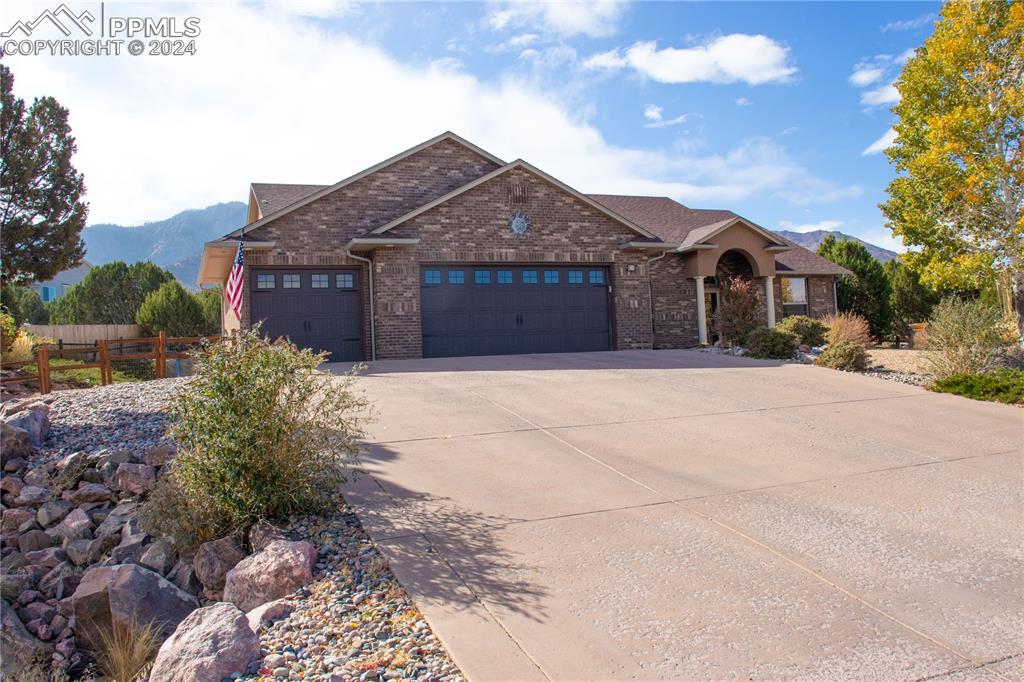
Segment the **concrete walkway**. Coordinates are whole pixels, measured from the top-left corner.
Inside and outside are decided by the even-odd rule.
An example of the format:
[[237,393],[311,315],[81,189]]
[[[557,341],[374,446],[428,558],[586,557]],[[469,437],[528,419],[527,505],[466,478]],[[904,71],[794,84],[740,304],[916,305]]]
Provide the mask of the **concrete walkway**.
[[369,472],[345,492],[458,664],[472,680],[714,679],[1024,680],[1024,410],[927,392],[922,389],[824,369],[678,351],[634,352],[377,362],[359,382],[379,411],[364,461]]

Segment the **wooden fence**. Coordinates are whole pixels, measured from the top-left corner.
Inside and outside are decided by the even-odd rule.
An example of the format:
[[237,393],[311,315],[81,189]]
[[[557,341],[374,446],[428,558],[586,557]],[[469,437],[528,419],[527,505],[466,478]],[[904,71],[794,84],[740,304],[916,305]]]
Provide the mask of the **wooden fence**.
[[[0,384],[38,383],[41,394],[50,393],[53,373],[95,368],[100,370],[100,381],[103,386],[113,382],[112,362],[127,360],[154,360],[156,378],[166,378],[167,360],[189,358],[195,354],[195,347],[206,341],[214,342],[220,340],[220,336],[202,337],[168,337],[162,331],[158,336],[117,339],[98,339],[91,346],[70,348],[43,344],[36,351],[34,360],[0,363],[2,369],[20,369],[34,363],[36,367],[36,374],[0,378]],[[53,365],[50,360],[56,358],[64,358],[83,354],[92,362],[70,365]],[[123,353],[125,346],[132,347],[150,346],[150,351]],[[119,346],[120,352],[111,353],[111,346]]]
[[36,336],[51,339],[58,343],[73,345],[84,345],[93,344],[98,340],[139,338],[143,334],[140,326],[136,324],[70,324],[68,325],[25,325],[24,329]]

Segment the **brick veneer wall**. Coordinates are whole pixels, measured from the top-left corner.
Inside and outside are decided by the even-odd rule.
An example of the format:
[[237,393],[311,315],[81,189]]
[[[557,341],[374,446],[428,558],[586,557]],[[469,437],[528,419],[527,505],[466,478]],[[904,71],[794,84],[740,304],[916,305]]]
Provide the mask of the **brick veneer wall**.
[[[422,351],[419,300],[419,263],[577,263],[609,266],[612,290],[613,344],[616,349],[651,348],[652,342],[649,301],[645,271],[646,255],[618,249],[620,244],[636,237],[636,233],[547,181],[522,169],[514,169],[414,218],[394,228],[389,234],[396,237],[418,237],[421,241],[416,248],[380,250],[376,251],[375,278],[378,294],[378,358],[420,357]],[[530,231],[524,238],[513,235],[508,225],[514,211],[523,210],[530,219]],[[518,197],[513,205],[509,200],[512,194]]]
[[[833,285],[834,277],[829,275],[827,276],[806,276],[809,317],[820,318],[835,311]],[[783,317],[783,311],[781,299],[781,275],[777,275],[774,282],[776,305],[776,320],[781,321]]]
[[695,346],[699,343],[697,316],[696,285],[694,279],[685,276],[682,257],[673,253],[650,263],[651,284],[654,306],[654,348],[683,348]]

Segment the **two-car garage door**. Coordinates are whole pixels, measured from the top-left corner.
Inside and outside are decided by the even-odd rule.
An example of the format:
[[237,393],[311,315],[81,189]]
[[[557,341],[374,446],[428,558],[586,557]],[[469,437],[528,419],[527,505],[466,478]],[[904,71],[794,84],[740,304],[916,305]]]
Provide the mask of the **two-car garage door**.
[[421,269],[422,342],[424,357],[595,351],[610,349],[608,274],[605,267],[563,266],[531,266],[457,265],[424,265]]

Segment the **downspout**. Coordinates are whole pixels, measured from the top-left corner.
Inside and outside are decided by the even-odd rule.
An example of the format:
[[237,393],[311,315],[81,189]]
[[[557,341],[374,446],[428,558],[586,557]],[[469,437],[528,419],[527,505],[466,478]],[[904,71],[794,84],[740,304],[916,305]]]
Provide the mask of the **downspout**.
[[833,275],[833,292],[834,314],[838,314],[839,312],[838,308],[837,287],[836,277]]
[[345,253],[351,259],[364,262],[368,265],[369,307],[370,322],[371,360],[376,362],[376,343],[374,291],[373,263],[372,259],[355,255],[351,252],[351,248],[347,248]]
[[652,263],[665,257],[668,253],[667,250],[655,257],[650,258],[646,261],[646,265],[648,276],[649,304],[650,312],[652,340],[651,348],[654,349],[655,341],[655,315],[653,295],[652,272],[650,267]]

